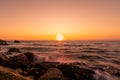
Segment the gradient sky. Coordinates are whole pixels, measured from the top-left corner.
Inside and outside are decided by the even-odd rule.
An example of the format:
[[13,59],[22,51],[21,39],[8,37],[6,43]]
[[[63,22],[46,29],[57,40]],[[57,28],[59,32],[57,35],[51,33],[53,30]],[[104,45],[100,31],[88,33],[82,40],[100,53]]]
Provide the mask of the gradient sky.
[[104,40],[108,39],[115,40],[120,40],[120,0],[0,0],[0,39],[6,39],[10,40],[14,39],[29,40],[54,40],[57,33],[61,33],[64,34],[66,40]]

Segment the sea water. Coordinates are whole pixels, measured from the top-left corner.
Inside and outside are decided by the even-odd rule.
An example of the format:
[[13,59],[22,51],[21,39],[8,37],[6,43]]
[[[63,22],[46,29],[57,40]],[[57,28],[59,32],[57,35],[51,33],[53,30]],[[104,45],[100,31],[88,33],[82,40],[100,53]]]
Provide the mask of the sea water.
[[1,46],[0,47],[0,53],[8,52],[7,51],[8,49],[12,47],[14,47],[19,48],[22,53],[28,52],[32,52],[37,54],[39,58],[44,58],[45,61],[53,62],[68,63],[74,63],[78,66],[91,69],[95,71],[96,74],[93,76],[97,79],[95,80],[120,80],[120,45],[120,41],[55,41],[43,40],[41,41],[21,41],[21,43],[15,43],[12,41],[8,41],[9,45]]

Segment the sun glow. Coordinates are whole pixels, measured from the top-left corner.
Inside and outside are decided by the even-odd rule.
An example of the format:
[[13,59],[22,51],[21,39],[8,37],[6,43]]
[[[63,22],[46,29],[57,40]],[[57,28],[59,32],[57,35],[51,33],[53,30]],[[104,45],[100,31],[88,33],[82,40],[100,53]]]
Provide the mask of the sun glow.
[[57,34],[56,39],[56,40],[60,41],[64,40],[64,36],[61,34]]

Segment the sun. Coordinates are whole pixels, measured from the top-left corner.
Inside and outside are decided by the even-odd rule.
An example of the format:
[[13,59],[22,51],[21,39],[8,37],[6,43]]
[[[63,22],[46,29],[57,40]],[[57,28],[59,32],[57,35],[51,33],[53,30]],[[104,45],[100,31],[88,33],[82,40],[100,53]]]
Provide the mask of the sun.
[[60,41],[64,40],[64,38],[63,34],[57,34],[56,39],[56,40]]

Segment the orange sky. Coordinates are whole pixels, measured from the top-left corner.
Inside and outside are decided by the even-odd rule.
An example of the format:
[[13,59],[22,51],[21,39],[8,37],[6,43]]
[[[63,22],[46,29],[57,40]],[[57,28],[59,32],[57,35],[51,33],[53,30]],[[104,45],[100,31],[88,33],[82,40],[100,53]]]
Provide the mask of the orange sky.
[[10,39],[30,40],[54,40],[57,33],[61,33],[65,35],[65,40],[104,40],[108,39],[113,40],[120,40],[120,0],[0,0],[0,39],[5,39],[12,40]]

